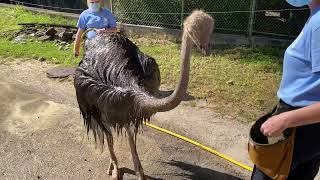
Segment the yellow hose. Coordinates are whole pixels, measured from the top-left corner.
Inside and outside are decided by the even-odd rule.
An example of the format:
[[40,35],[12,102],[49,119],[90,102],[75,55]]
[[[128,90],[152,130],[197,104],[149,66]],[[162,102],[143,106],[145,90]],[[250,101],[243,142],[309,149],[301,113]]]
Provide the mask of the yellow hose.
[[152,128],[170,135],[185,141],[190,143],[205,150],[222,158],[242,168],[252,172],[253,170],[252,168],[247,165],[241,163],[219,152],[202,144],[188,138],[170,131],[157,126],[149,123],[145,123],[147,126]]

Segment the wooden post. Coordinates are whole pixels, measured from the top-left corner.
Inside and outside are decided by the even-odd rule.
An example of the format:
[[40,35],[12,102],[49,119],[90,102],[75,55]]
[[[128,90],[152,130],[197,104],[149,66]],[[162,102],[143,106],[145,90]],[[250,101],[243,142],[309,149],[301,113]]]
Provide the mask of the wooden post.
[[181,24],[180,25],[182,30],[183,26],[184,17],[185,7],[185,0],[181,0],[181,18],[180,16],[181,23],[180,21]]
[[255,14],[257,4],[257,0],[252,0],[251,3],[251,10],[249,18],[248,33],[248,37],[250,45],[253,46],[253,39],[252,41],[253,35],[253,30],[254,26]]

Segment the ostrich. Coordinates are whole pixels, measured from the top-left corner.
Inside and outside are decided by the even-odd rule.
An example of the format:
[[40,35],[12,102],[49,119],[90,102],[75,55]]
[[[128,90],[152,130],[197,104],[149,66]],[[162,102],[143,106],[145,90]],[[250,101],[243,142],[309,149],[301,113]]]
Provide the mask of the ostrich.
[[195,43],[204,53],[208,53],[209,49],[209,44],[214,22],[212,17],[201,11],[195,11],[184,21],[184,27],[181,50],[181,66],[180,79],[178,85],[173,94],[168,97],[159,100],[155,95],[158,91],[160,84],[160,76],[159,69],[154,59],[143,53],[128,39],[120,34],[114,33],[99,35],[85,43],[85,54],[82,63],[76,70],[74,82],[78,103],[87,131],[92,130],[95,140],[103,145],[106,138],[110,156],[110,164],[107,172],[114,180],[119,178],[118,162],[113,147],[113,132],[120,133],[125,129],[128,138],[135,170],[137,177],[141,180],[145,179],[144,173],[136,149],[136,136],[139,128],[157,112],[161,112],[168,111],[178,106],[186,92],[189,80],[190,60],[192,47]]

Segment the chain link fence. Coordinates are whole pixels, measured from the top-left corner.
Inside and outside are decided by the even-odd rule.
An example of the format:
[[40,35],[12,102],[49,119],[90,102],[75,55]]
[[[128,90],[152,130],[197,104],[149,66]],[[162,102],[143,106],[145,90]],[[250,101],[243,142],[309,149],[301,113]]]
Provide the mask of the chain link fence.
[[211,0],[111,0],[113,13],[117,16],[118,21],[126,23],[169,28],[181,28],[183,19],[195,9],[199,9],[203,10],[214,17],[216,24],[215,31],[223,33],[232,33],[248,35],[250,36],[254,35],[277,36],[275,37],[291,38],[296,37],[303,27],[304,24],[309,16],[309,8],[295,8],[287,4],[285,0],[272,0],[268,1],[256,0],[240,0],[236,1],[232,0],[215,0],[214,2]]
[[169,28],[180,28],[182,25],[183,19],[189,15],[194,9],[201,9],[215,17],[216,23],[216,29],[221,31],[246,33],[248,26],[248,22],[250,14],[250,0],[240,1],[237,4],[233,1],[223,1],[214,3],[210,0],[112,0],[112,10],[120,22],[143,25],[148,25]]
[[291,6],[284,0],[272,0],[270,1],[257,1],[256,8],[255,6],[253,33],[255,34],[266,35],[287,37],[289,38],[295,37],[299,34],[308,18],[309,18],[310,12],[308,7],[299,8],[295,8]]
[[[223,33],[241,34],[249,36],[260,35],[276,37],[280,37],[288,39],[295,37],[298,35],[309,16],[309,11],[307,7],[301,8],[295,8],[287,4],[285,0],[214,0],[216,1],[208,0],[105,0],[109,7],[115,15],[119,22],[139,25],[152,26],[176,29],[181,29],[183,20],[195,9],[201,9],[214,17],[216,23],[215,31]],[[13,3],[23,3],[30,6],[35,6],[62,11],[79,13],[86,8],[86,0],[9,0]]]
[[52,10],[59,11],[74,13],[80,13],[85,9],[87,8],[86,4],[86,0],[4,0],[8,3],[15,4],[19,4],[28,6],[32,7],[43,8]]

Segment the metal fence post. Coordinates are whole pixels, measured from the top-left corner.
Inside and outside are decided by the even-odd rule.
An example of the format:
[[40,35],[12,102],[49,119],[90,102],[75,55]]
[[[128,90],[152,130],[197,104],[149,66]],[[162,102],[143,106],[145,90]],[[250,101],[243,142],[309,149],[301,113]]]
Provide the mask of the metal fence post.
[[252,40],[253,34],[254,22],[255,18],[255,14],[257,2],[257,0],[252,0],[251,3],[251,10],[249,18],[248,33],[249,42],[251,46],[253,46],[253,42]]
[[182,29],[183,27],[184,14],[185,10],[185,0],[181,0],[181,18],[180,16],[181,20],[180,24],[181,23],[180,25]]
[[109,0],[109,4],[111,13],[113,13],[113,0]]

